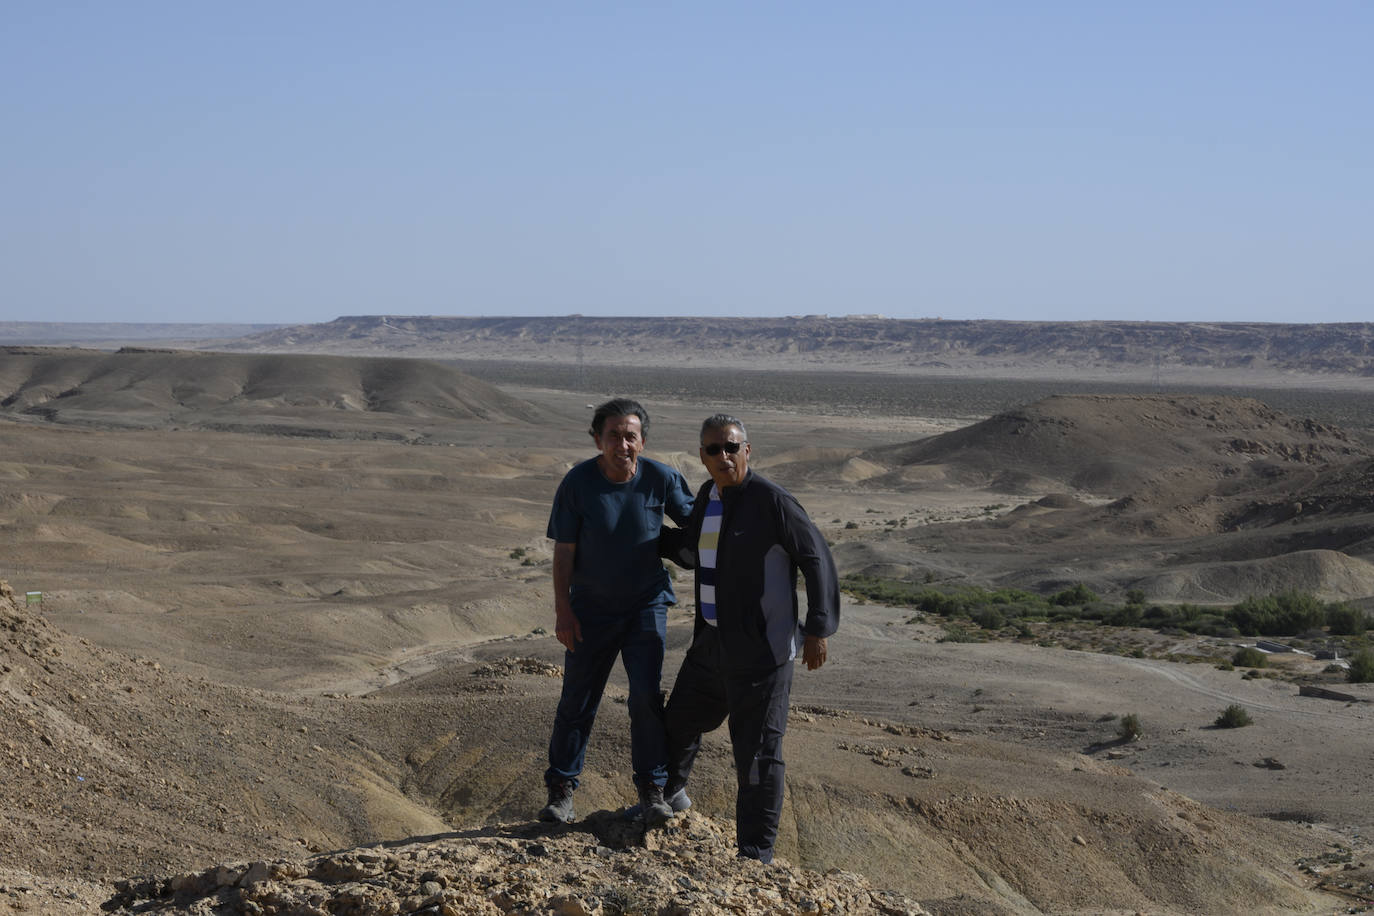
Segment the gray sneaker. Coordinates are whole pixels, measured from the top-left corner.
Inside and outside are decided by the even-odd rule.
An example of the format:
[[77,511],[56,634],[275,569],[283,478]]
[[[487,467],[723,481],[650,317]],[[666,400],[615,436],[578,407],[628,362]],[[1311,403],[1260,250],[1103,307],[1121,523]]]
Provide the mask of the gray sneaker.
[[663,825],[673,818],[675,812],[665,800],[662,787],[651,783],[639,790],[639,814],[647,827],[655,827]]
[[572,799],[575,785],[570,781],[560,781],[548,785],[548,802],[538,815],[539,821],[569,823],[576,819]]
[[[675,814],[686,810],[691,807],[692,803],[685,790],[684,786],[667,795],[665,801]],[[625,809],[624,815],[628,820],[640,819],[642,808],[640,804],[635,804]]]
[[679,813],[686,810],[691,807],[692,802],[685,790],[685,785],[669,793],[665,787],[666,801],[675,813]]

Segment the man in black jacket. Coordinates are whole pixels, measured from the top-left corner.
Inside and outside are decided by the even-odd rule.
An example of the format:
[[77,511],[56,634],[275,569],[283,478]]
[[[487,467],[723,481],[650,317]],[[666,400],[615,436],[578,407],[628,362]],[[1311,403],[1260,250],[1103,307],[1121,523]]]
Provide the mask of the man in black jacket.
[[[699,456],[712,478],[698,492],[691,517],[680,533],[664,532],[664,554],[684,567],[694,568],[697,609],[693,641],[680,670],[666,708],[670,770],[664,796],[677,811],[691,805],[684,788],[704,733],[716,729],[727,717],[738,779],[736,811],[738,855],[771,862],[784,791],[782,750],[794,663],[799,648],[809,670],[820,668],[826,660],[826,639],[837,630],[839,615],[838,575],[828,545],[799,503],[785,489],[747,469],[751,450],[741,421],[719,413],[705,420],[701,430]],[[798,570],[806,581],[807,612],[800,618],[795,584]]]

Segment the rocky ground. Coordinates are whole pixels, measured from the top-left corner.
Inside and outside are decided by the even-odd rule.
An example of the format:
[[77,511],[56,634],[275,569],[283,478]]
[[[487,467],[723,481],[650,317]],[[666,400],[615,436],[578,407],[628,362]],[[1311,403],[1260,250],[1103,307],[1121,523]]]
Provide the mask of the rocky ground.
[[505,824],[418,841],[391,843],[308,858],[232,864],[150,880],[121,882],[105,909],[116,913],[331,914],[419,913],[446,916],[547,913],[556,916],[609,916],[623,914],[764,916],[777,913],[915,916],[928,912],[903,894],[873,889],[866,877],[834,869],[822,875],[780,862],[767,866],[735,856],[732,830],[710,818],[686,811],[665,827],[647,832],[620,812],[600,811],[572,825]]

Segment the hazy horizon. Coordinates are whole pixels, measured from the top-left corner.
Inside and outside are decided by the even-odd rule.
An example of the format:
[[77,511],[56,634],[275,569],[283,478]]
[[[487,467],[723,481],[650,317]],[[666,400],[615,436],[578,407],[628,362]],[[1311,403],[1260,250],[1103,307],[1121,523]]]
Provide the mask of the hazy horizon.
[[550,314],[462,315],[439,314],[417,315],[394,313],[359,313],[307,322],[259,321],[178,320],[130,321],[117,319],[61,321],[0,319],[0,326],[13,325],[95,326],[258,327],[268,326],[287,327],[295,325],[326,324],[342,319],[369,317],[419,319],[528,320],[570,318],[613,318],[667,320],[727,319],[734,320],[795,320],[818,318],[833,320],[932,321],[948,322],[963,321],[1050,323],[1078,322],[1083,323],[1248,325],[1263,324],[1315,326],[1333,324],[1374,325],[1374,321],[1285,321],[1245,320],[1210,321],[1202,320],[1155,321],[1128,319],[1086,318],[1066,319],[1004,318],[913,316],[902,317],[867,313],[788,315],[659,315],[637,314],[611,315]]

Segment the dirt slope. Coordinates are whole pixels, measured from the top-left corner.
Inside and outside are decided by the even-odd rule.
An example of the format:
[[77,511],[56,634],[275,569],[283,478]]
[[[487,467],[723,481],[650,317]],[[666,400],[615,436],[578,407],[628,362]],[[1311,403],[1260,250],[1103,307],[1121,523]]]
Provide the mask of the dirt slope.
[[534,407],[451,368],[419,360],[366,357],[299,357],[127,349],[112,354],[89,350],[11,347],[0,349],[0,408],[11,414],[34,416],[55,422],[163,428],[173,426],[212,428],[301,424],[312,421],[325,432],[347,425],[359,412],[389,414],[409,420],[454,421],[470,419],[529,422],[540,418]]
[[0,800],[0,862],[48,876],[106,880],[122,875],[179,867],[227,855],[282,854],[316,842],[330,846],[384,834],[432,830],[441,826],[430,812],[406,800],[394,786],[397,778],[351,736],[345,712],[331,712],[326,703],[219,685],[170,673],[155,661],[132,659],[61,632],[16,598],[8,584],[0,582],[0,781],[7,788]]

